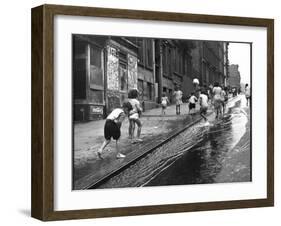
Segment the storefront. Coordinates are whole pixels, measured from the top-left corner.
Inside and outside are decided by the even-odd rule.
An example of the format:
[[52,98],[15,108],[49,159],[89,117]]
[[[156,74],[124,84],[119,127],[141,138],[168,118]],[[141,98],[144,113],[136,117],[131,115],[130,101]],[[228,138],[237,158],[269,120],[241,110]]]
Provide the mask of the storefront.
[[101,119],[105,117],[116,107],[121,107],[123,102],[127,97],[128,90],[132,88],[137,88],[137,48],[125,39],[119,38],[114,38],[102,36],[76,35],[73,35],[73,91],[74,121],[84,121]]

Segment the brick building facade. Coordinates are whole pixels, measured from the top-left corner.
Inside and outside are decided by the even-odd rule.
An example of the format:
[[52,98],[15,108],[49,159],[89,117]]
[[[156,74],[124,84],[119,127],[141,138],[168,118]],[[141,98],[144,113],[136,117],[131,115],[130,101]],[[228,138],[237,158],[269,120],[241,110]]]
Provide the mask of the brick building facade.
[[208,84],[218,81],[223,85],[227,75],[228,56],[227,55],[227,43],[223,42],[211,42],[197,41],[142,38],[81,35],[73,35],[73,112],[75,121],[83,121],[100,119],[105,117],[116,107],[120,107],[127,97],[128,89],[137,88],[140,94],[139,99],[145,109],[155,108],[160,102],[162,94],[165,93],[169,98],[171,103],[173,103],[173,93],[176,87],[180,87],[185,98],[193,91],[192,82],[193,78],[198,78],[201,84]]
[[239,70],[239,65],[235,64],[231,64],[230,66],[229,64],[229,76],[227,80],[227,85],[232,88],[236,88],[238,89],[240,88],[241,78]]

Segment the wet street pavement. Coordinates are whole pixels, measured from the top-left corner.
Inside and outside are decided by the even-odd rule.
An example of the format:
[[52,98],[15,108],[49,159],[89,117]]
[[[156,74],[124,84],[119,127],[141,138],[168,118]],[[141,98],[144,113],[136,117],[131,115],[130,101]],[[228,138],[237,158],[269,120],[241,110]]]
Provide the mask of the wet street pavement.
[[131,187],[150,186],[173,185],[215,183],[238,182],[251,181],[251,159],[250,136],[250,110],[246,105],[245,97],[242,95],[235,101],[230,103],[223,118],[216,120],[214,114],[210,115],[208,119],[212,125],[206,127],[203,122],[195,125],[189,128],[142,159],[102,185],[98,188],[110,188]]

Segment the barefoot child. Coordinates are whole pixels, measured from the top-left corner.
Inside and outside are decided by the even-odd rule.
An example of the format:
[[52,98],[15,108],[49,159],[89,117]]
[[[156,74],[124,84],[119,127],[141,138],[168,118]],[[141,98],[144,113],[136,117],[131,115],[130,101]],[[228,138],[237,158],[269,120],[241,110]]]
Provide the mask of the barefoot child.
[[99,158],[102,159],[101,155],[105,147],[110,143],[112,137],[115,141],[116,139],[116,144],[117,158],[123,158],[126,156],[119,152],[118,143],[118,141],[121,135],[121,131],[120,130],[122,123],[126,117],[132,109],[132,105],[128,102],[124,102],[122,108],[117,108],[112,111],[108,116],[105,123],[104,130],[104,136],[105,140],[100,148],[97,153]]
[[167,105],[169,102],[168,97],[164,94],[163,93],[161,100],[162,111],[162,115],[165,115],[166,111]]
[[190,115],[193,108],[195,110],[197,99],[197,98],[194,93],[195,92],[192,92],[190,97],[188,101],[189,103],[189,112],[188,112]]
[[200,114],[203,119],[204,117],[204,119],[207,124],[207,119],[205,115],[207,114],[208,104],[208,97],[206,92],[202,92],[199,97],[200,110]]
[[218,82],[215,82],[213,90],[213,102],[216,114],[216,119],[218,119],[222,114],[222,100],[221,98],[222,88],[220,87]]
[[[141,142],[142,140],[140,137],[142,126],[142,124],[140,120],[140,116],[142,112],[142,107],[141,109],[140,103],[137,99],[138,95],[138,91],[135,89],[131,90],[130,89],[128,96],[130,104],[132,105],[132,109],[129,113],[129,137],[132,141],[133,142]],[[135,128],[135,124],[136,125],[138,126],[137,133],[137,139],[133,141]]]
[[176,87],[176,88],[174,92],[175,99],[176,103],[176,114],[179,115],[180,115],[180,107],[182,103],[182,97],[183,93],[182,92],[179,88],[180,87]]

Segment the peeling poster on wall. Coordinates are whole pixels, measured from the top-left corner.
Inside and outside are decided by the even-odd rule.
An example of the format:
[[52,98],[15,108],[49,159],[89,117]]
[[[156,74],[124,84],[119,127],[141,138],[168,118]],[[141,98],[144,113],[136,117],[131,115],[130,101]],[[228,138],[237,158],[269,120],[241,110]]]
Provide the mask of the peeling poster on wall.
[[119,90],[119,76],[118,71],[119,61],[117,55],[117,51],[115,48],[108,46],[107,49],[108,56],[107,59],[107,86],[109,90]]
[[136,57],[132,55],[128,54],[128,88],[131,89],[136,89],[137,87],[138,76],[137,73],[137,57]]

